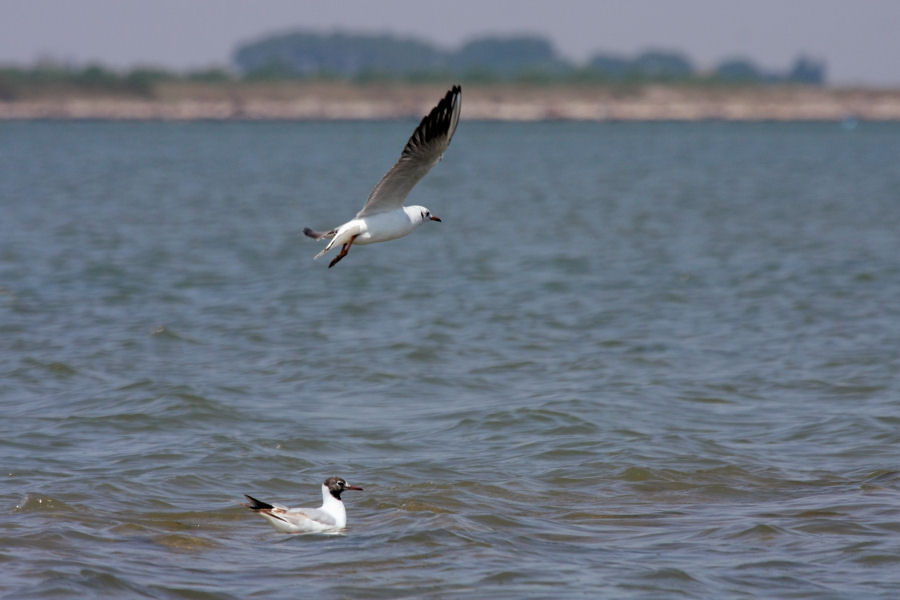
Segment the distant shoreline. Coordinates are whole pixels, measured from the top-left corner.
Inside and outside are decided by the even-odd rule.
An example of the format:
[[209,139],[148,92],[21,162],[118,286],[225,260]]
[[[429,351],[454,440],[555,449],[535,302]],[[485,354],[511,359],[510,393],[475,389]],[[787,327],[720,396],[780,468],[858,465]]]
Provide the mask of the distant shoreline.
[[[639,86],[615,86],[560,84],[508,84],[464,85],[463,118],[477,120],[518,121],[568,120],[587,121],[688,121],[711,120],[742,121],[839,121],[850,119],[881,121],[900,121],[900,90],[888,90],[794,86],[713,86],[648,84]],[[448,85],[397,83],[357,84],[341,82],[288,82],[254,83],[205,83],[179,82],[159,84],[147,97],[107,94],[88,94],[70,90],[0,101],[0,120],[58,119],[63,120],[353,120],[418,118],[433,106]]]

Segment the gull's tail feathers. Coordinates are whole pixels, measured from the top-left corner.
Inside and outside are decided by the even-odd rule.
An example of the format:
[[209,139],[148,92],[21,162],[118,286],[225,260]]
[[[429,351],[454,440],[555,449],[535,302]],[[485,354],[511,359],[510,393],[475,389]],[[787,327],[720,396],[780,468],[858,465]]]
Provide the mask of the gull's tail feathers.
[[337,228],[331,230],[326,232],[322,232],[316,231],[308,227],[303,228],[303,233],[309,237],[314,239],[318,241],[322,239],[329,239],[333,238],[336,234],[338,230]]
[[242,504],[252,510],[270,510],[276,508],[273,505],[260,501],[250,496],[245,494],[245,497],[251,502]]
[[[289,531],[291,526],[290,521],[280,515],[285,513],[287,509],[281,506],[277,506],[264,502],[258,500],[250,496],[245,494],[245,496],[250,502],[242,505],[265,517],[277,528],[284,531]],[[280,525],[274,521],[283,523],[286,525]]]

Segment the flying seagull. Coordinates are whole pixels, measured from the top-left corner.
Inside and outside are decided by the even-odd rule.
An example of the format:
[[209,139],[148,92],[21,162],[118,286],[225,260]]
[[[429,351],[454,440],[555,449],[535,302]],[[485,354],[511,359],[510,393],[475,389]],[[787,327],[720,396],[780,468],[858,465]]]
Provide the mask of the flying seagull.
[[361,487],[349,485],[344,479],[337,477],[329,477],[322,485],[323,505],[318,508],[289,508],[279,504],[270,504],[258,500],[248,495],[244,496],[250,501],[244,505],[268,520],[278,531],[285,533],[337,532],[344,528],[347,522],[346,511],[341,498],[341,493],[347,490],[354,490],[363,491]]
[[461,106],[461,87],[455,84],[420,123],[405,146],[399,160],[372,190],[363,208],[357,213],[355,218],[327,232],[319,232],[305,227],[304,234],[317,240],[330,239],[326,247],[316,255],[316,259],[336,246],[341,245],[340,253],[328,264],[331,268],[344,257],[354,243],[361,245],[392,240],[406,235],[426,220],[441,221],[425,207],[416,205],[404,206],[404,202],[412,189],[442,157],[450,142],[458,124]]

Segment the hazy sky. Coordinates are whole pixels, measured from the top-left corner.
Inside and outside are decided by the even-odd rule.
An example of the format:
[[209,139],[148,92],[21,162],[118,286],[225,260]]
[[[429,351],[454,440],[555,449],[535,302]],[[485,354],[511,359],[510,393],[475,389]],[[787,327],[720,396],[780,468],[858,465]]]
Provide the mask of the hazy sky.
[[746,56],[764,68],[785,70],[799,53],[826,60],[830,83],[900,86],[900,0],[452,0],[320,0],[0,0],[0,63],[30,64],[43,57],[82,64],[93,60],[114,67],[153,65],[179,69],[227,65],[235,45],[270,32],[302,28],[392,33],[423,38],[451,48],[472,37],[489,33],[539,33],[549,38],[563,55],[581,62],[597,50],[631,55],[648,47],[682,50],[701,68],[709,67],[724,58]]

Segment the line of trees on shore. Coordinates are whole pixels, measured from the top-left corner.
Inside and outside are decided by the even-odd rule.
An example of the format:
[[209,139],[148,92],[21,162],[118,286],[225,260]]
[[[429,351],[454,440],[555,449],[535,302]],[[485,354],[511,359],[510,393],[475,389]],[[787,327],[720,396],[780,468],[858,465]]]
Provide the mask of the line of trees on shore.
[[96,64],[77,66],[46,62],[30,67],[0,65],[0,101],[74,90],[88,93],[117,94],[152,97],[159,84],[169,82],[195,82],[211,84],[292,80],[340,80],[364,83],[386,81],[421,82],[459,80],[465,83],[487,83],[510,82],[541,84],[567,83],[621,85],[637,85],[656,82],[710,85],[756,85],[780,83],[818,85],[826,83],[824,63],[800,56],[786,72],[765,71],[746,58],[727,59],[708,71],[699,71],[685,55],[677,51],[649,50],[632,57],[601,53],[594,55],[584,64],[577,65],[560,56],[549,41],[537,36],[485,37],[469,41],[456,50],[448,51],[421,40],[388,35],[353,34],[337,32],[328,34],[301,31],[265,37],[236,47],[230,68],[213,68],[182,73],[163,69],[141,67],[122,72]]
[[632,57],[599,52],[583,64],[576,64],[560,56],[550,41],[536,35],[489,36],[471,40],[455,50],[444,50],[426,41],[384,34],[378,35],[335,32],[328,34],[305,31],[268,36],[239,46],[233,56],[234,65],[246,78],[325,77],[364,79],[442,80],[449,77],[472,81],[589,82],[612,83],[684,82],[758,84],[775,83],[791,83],[818,85],[825,83],[825,64],[800,55],[786,72],[765,71],[746,58],[728,58],[708,71],[698,70],[687,56],[678,51],[649,50]]
[[220,83],[236,81],[235,75],[223,69],[214,68],[182,73],[157,68],[139,67],[124,71],[114,70],[99,64],[90,64],[82,67],[52,63],[42,63],[32,67],[0,66],[0,101],[10,101],[51,94],[64,94],[73,90],[88,94],[107,94],[146,97],[154,97],[157,84],[181,81],[190,82]]

